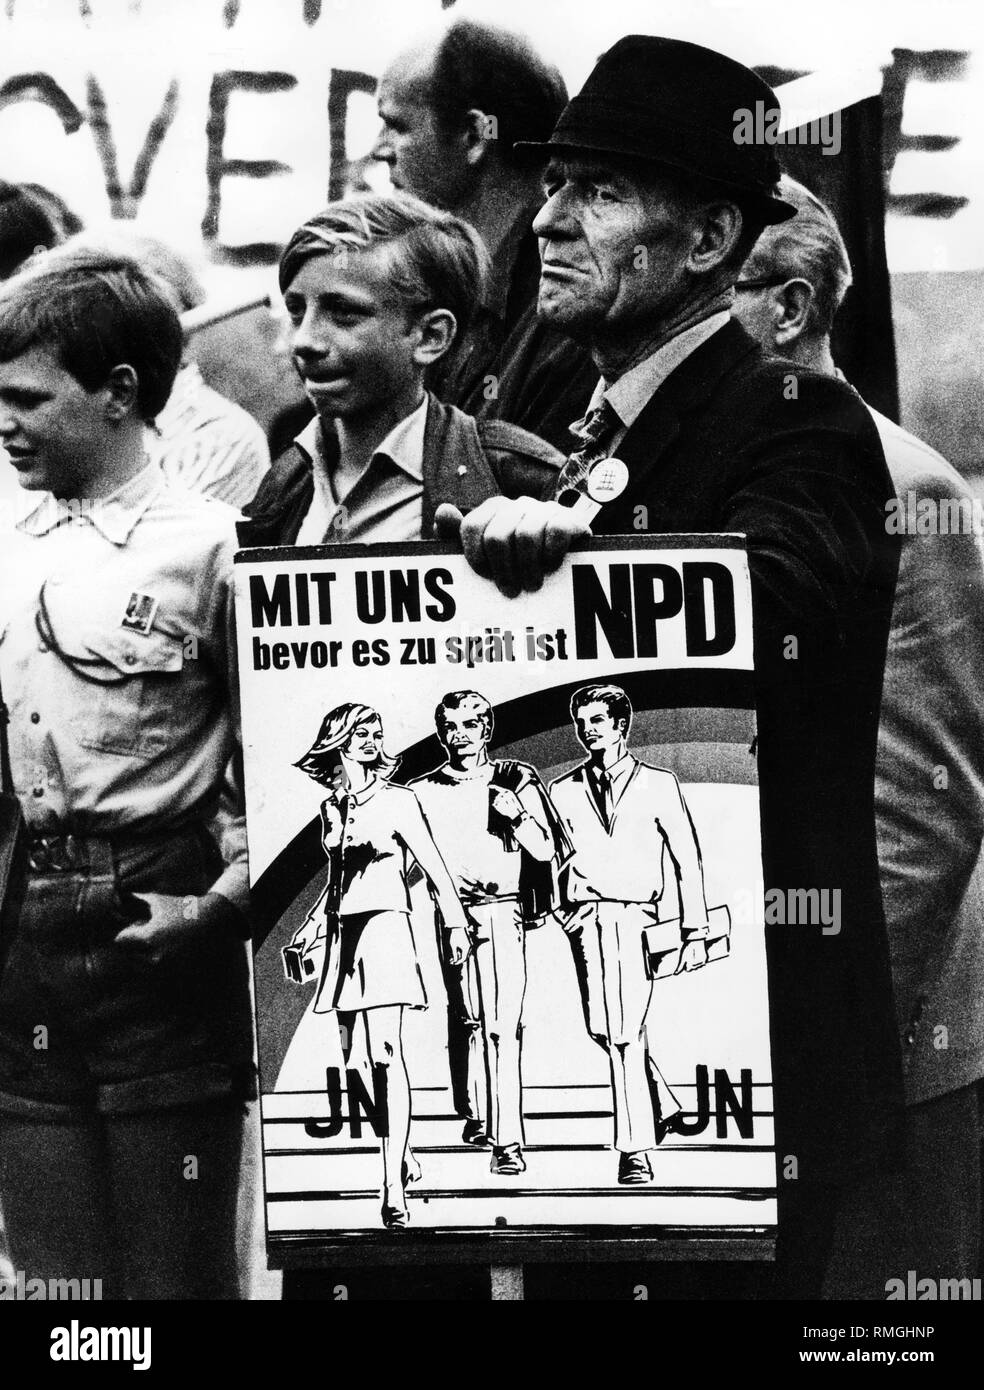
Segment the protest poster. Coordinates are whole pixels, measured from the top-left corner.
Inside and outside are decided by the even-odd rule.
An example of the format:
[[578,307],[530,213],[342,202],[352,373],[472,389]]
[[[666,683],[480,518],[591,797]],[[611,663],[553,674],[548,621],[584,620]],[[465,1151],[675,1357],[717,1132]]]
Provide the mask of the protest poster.
[[[514,1259],[589,1237],[630,1253],[692,1246],[732,1258],[767,1249],[775,1226],[775,1167],[755,742],[750,594],[745,545],[733,535],[596,539],[572,554],[539,592],[508,601],[444,544],[305,547],[239,553],[236,589],[250,865],[259,929],[255,971],[269,1251],[272,1265],[312,1264],[343,1247],[367,1260],[399,1241],[427,1240],[428,1256],[508,1245]],[[410,1078],[408,1147],[401,1071]]]

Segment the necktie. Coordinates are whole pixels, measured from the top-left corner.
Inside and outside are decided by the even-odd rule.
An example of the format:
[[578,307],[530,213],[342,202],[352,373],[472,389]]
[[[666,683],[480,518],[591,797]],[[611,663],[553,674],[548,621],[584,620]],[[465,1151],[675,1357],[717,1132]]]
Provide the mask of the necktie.
[[613,804],[611,775],[606,770],[602,770],[597,774],[596,783],[598,803],[606,829],[610,827]]
[[608,455],[610,444],[621,425],[618,414],[606,399],[602,398],[599,404],[591,410],[585,418],[571,427],[571,432],[582,440],[581,447],[568,457],[558,477],[555,492],[555,499],[565,506],[572,506],[583,490],[583,484],[592,465]]

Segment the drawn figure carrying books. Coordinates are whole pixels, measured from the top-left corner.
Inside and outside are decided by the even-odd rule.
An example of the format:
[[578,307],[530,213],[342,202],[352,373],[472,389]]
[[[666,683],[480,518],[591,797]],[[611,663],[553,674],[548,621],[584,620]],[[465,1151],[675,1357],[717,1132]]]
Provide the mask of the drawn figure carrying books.
[[[612,1080],[619,1184],[632,1185],[649,1182],[654,1174],[648,1152],[682,1122],[681,1106],[650,1055],[646,1024],[654,989],[654,973],[647,960],[645,934],[666,915],[677,919],[680,949],[677,974],[706,965],[709,925],[700,852],[692,822],[674,773],[639,762],[626,748],[633,708],[624,690],[613,684],[594,684],[575,691],[570,706],[577,736],[588,755],[588,760],[551,784],[550,797],[575,848],[560,874],[561,919],[572,950],[588,1033],[608,1053]],[[671,910],[660,911],[666,888]]]

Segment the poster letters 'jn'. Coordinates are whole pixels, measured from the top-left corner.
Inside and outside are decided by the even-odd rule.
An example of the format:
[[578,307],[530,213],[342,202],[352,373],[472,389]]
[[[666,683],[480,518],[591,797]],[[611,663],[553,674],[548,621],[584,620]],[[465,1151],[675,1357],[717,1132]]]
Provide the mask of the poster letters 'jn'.
[[268,1233],[272,1263],[317,1262],[318,1253],[426,1239],[430,1259],[441,1245],[548,1243],[571,1238],[762,1242],[775,1225],[775,1178],[747,557],[738,537],[596,541],[571,555],[539,593],[508,602],[444,546],[357,546],[245,552],[237,558],[237,598],[251,875],[261,920],[256,976]]

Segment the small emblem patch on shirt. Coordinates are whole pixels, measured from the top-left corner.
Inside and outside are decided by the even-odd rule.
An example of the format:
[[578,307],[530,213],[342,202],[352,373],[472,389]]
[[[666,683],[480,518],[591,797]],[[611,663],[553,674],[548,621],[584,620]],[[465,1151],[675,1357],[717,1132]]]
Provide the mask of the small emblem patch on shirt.
[[158,607],[158,600],[148,594],[133,592],[129,597],[121,622],[121,627],[145,635],[149,635]]

